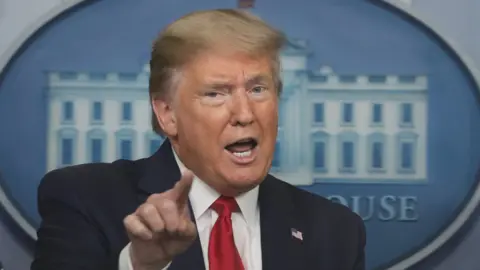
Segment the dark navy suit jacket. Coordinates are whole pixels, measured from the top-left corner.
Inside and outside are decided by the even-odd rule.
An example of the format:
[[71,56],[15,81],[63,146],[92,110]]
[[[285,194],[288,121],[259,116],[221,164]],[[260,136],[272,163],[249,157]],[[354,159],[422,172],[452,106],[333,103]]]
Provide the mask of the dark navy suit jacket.
[[[145,201],[149,195],[169,190],[180,177],[180,172],[174,158],[170,144],[167,140],[153,156],[135,161],[121,160],[106,164],[85,164],[54,170],[45,175],[41,182],[38,192],[38,206],[42,220],[39,230],[32,270],[117,270],[119,254],[129,241],[123,225],[123,219]],[[362,220],[346,207],[300,189],[268,175],[259,188],[259,198],[263,270],[300,270],[307,269],[330,270],[365,270],[365,229]],[[169,269],[176,270],[188,270],[205,269],[200,243],[198,238],[188,250],[175,258]],[[303,240],[292,236],[292,228],[301,232]]]

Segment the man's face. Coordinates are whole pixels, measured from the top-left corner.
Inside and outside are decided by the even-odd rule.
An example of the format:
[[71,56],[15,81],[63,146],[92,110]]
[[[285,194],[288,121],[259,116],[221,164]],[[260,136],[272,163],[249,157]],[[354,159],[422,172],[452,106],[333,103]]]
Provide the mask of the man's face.
[[170,107],[164,110],[157,110],[157,115],[162,112],[167,116],[160,119],[162,126],[172,140],[174,146],[183,162],[199,177],[222,193],[231,195],[248,190],[259,184],[268,172],[273,155],[277,132],[278,110],[278,99],[273,77],[271,63],[268,56],[254,58],[239,54],[223,54],[211,52],[198,56],[182,70],[182,76]]

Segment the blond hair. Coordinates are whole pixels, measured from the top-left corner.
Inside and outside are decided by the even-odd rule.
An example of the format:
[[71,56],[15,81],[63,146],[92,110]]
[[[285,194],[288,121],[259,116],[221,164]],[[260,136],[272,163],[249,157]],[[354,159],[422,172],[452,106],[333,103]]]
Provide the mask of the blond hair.
[[[282,32],[270,26],[258,17],[244,10],[216,9],[217,10],[197,11],[186,15],[167,26],[154,42],[151,55],[149,91],[150,99],[168,100],[178,80],[182,67],[201,52],[221,47],[226,47],[236,52],[241,52],[253,56],[270,56],[272,63],[273,75],[279,95],[281,91],[280,66],[279,53],[285,42],[285,38]],[[161,136],[163,133],[152,110],[152,129]]]

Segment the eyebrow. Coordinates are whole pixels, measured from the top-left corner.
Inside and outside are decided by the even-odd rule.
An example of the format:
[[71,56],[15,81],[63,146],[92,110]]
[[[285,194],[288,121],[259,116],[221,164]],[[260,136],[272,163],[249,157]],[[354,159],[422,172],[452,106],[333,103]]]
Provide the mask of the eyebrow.
[[[211,81],[206,83],[209,87],[214,88],[233,88],[236,84],[229,79],[229,78],[221,76],[217,76],[219,77],[213,77],[209,79]],[[251,87],[253,85],[260,84],[264,84],[268,82],[271,78],[271,77],[265,74],[261,74],[253,76],[251,78],[247,78],[245,84],[247,87]]]
[[247,79],[246,85],[249,86],[257,84],[262,84],[266,83],[271,79],[270,76],[264,74],[261,74],[254,76],[251,78]]

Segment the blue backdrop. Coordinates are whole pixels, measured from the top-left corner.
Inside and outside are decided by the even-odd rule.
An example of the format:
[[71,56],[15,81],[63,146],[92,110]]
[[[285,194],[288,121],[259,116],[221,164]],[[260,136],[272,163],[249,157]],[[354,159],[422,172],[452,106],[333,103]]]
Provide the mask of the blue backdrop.
[[[478,89],[468,72],[449,48],[427,29],[410,18],[383,6],[362,1],[344,0],[309,0],[287,1],[264,0],[256,2],[254,12],[284,31],[288,37],[308,40],[311,53],[308,64],[309,69],[314,70],[323,65],[330,65],[339,74],[424,74],[428,76],[427,168],[428,182],[421,184],[315,184],[303,188],[322,195],[340,195],[346,198],[354,196],[375,196],[375,216],[366,221],[368,232],[368,267],[372,268],[386,265],[416,251],[438,235],[463,208],[477,186],[475,175],[480,163],[480,144],[476,141],[480,136],[480,114],[477,96]],[[190,1],[184,0],[145,1],[104,0],[91,2],[63,15],[38,32],[18,53],[1,76],[0,91],[0,168],[3,177],[2,186],[25,216],[36,227],[40,221],[36,210],[36,188],[45,171],[46,134],[47,130],[46,71],[138,72],[148,60],[151,42],[163,26],[187,12],[199,9],[237,6],[237,0]],[[386,222],[378,218],[379,199],[387,195],[416,197],[417,201],[416,210],[419,218],[409,222],[394,220]]]

